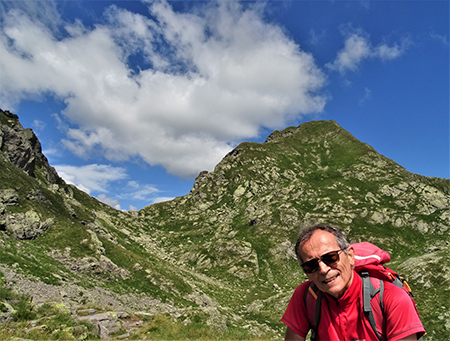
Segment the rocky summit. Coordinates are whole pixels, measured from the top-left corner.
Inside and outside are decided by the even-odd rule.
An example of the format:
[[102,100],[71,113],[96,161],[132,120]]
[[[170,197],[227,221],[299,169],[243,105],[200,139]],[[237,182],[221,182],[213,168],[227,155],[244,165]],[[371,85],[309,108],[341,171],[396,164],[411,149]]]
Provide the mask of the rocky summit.
[[[404,276],[413,290],[419,311],[427,332],[427,340],[450,340],[450,180],[426,177],[411,173],[393,161],[379,154],[370,146],[359,141],[333,121],[313,121],[272,133],[264,143],[242,143],[231,152],[210,173],[201,171],[188,195],[166,202],[150,205],[137,212],[124,212],[115,210],[60,179],[43,154],[38,140],[31,129],[23,129],[15,114],[0,110],[0,270],[4,288],[32,297],[34,305],[50,304],[66,309],[75,321],[89,321],[96,329],[90,332],[101,338],[119,337],[123,339],[151,338],[156,327],[141,329],[157,317],[164,317],[187,330],[189,326],[202,325],[219,338],[230,338],[237,335],[282,340],[285,328],[280,319],[293,291],[305,278],[296,260],[293,248],[299,231],[304,226],[324,222],[342,227],[350,242],[370,241],[392,254],[389,266]],[[0,302],[0,323],[11,320],[14,310],[10,301]],[[33,320],[28,329],[39,328],[39,320]]]

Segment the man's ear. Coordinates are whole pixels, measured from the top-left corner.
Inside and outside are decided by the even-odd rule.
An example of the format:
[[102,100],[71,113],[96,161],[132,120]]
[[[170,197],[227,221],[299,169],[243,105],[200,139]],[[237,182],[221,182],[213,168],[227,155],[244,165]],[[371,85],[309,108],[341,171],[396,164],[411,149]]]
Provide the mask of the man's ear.
[[354,266],[355,261],[354,254],[354,250],[353,246],[350,245],[347,249],[347,255],[349,259],[349,261],[352,267],[353,266]]

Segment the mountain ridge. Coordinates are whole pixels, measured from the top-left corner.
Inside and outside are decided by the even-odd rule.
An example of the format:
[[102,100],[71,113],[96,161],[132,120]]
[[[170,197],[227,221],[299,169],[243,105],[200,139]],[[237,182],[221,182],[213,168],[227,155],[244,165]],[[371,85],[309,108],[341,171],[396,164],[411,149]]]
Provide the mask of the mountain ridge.
[[[0,167],[5,170],[0,176],[0,248],[1,270],[10,282],[15,278],[32,275],[36,282],[67,289],[55,291],[55,297],[76,312],[82,301],[110,302],[112,307],[156,314],[167,313],[180,323],[195,317],[224,337],[235,330],[276,339],[282,337],[284,328],[279,320],[294,288],[304,279],[292,249],[301,226],[322,222],[341,226],[351,242],[370,241],[390,252],[392,257],[390,267],[399,270],[412,284],[430,341],[450,333],[445,321],[449,319],[449,272],[450,180],[425,177],[411,173],[393,161],[379,154],[369,145],[361,142],[333,121],[313,121],[271,133],[264,143],[241,143],[218,163],[212,172],[201,172],[187,195],[166,202],[150,205],[136,212],[117,211],[58,179],[53,183],[44,174],[47,170],[43,164],[35,168],[35,178],[19,170],[6,155],[10,149],[0,134]],[[25,222],[24,230],[29,231],[33,222],[48,223],[41,233],[22,238],[11,229],[11,222],[19,219]],[[12,123],[6,121],[1,111],[0,119],[2,131]],[[83,299],[77,296],[76,292],[83,292]]]

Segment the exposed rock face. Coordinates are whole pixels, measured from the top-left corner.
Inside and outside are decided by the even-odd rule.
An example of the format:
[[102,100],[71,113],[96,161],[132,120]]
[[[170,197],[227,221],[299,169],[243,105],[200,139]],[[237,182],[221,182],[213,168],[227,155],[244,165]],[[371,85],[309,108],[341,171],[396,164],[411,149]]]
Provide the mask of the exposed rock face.
[[13,237],[19,239],[34,239],[38,237],[43,234],[46,230],[52,226],[54,222],[53,218],[50,218],[42,222],[38,214],[35,211],[31,210],[24,213],[13,213],[6,216],[5,223],[5,227],[6,231],[10,232]]
[[0,204],[7,205],[15,205],[19,204],[19,197],[17,192],[13,189],[3,189],[1,190],[0,191]]
[[54,224],[54,218],[49,218],[43,221],[37,212],[32,209],[22,213],[7,213],[6,206],[15,206],[19,205],[19,197],[17,192],[13,189],[0,190],[0,230],[6,231],[16,239],[35,239],[41,235]]
[[0,151],[4,153],[11,163],[24,171],[31,176],[36,177],[36,168],[39,167],[48,184],[52,184],[61,181],[54,168],[49,166],[47,158],[42,153],[42,147],[37,137],[31,129],[24,129],[18,120],[18,116],[8,111],[4,111],[0,109],[0,114],[3,114],[7,119],[7,124],[0,124]]
[[[64,183],[62,179],[59,177],[54,168],[49,165],[47,159],[42,153],[42,148],[38,139],[31,129],[24,129],[18,120],[18,116],[8,111],[0,110],[0,156],[7,160],[30,176],[36,178],[45,187]],[[9,206],[20,206],[21,204],[18,191],[14,188],[4,188],[0,190],[0,230],[6,231],[15,238],[20,239],[35,239],[41,235],[55,223],[53,218],[44,219],[34,210],[29,208],[26,212],[8,213],[6,207]],[[38,203],[42,203],[48,201],[40,189],[31,189],[23,200],[30,200]]]

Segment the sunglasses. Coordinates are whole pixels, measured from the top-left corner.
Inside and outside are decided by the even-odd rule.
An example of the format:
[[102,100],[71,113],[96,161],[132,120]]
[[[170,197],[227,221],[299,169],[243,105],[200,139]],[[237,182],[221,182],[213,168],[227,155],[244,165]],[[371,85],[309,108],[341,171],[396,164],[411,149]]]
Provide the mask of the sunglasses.
[[319,261],[321,261],[327,265],[328,266],[330,266],[336,263],[340,260],[339,254],[338,253],[346,249],[339,249],[341,250],[331,251],[319,257],[321,258],[316,258],[301,264],[301,266],[303,270],[306,274],[313,273],[319,269]]

